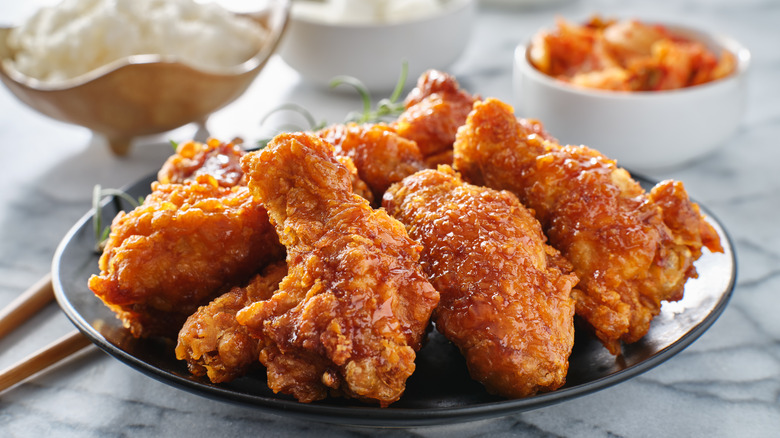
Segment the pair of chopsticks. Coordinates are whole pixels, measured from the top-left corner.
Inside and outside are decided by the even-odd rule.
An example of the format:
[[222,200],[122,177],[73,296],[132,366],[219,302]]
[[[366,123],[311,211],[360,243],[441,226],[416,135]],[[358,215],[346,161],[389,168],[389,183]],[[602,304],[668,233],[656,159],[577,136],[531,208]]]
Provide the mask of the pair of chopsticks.
[[[34,353],[16,364],[0,372],[0,392],[9,388],[84,348],[91,343],[81,332],[75,330]],[[55,299],[50,274],[47,274],[13,301],[0,312],[0,338],[4,337]]]

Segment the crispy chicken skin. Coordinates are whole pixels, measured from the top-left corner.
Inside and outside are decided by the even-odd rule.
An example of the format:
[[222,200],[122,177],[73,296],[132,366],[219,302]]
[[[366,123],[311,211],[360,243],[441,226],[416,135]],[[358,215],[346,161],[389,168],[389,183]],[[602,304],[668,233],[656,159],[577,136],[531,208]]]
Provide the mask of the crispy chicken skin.
[[421,260],[424,271],[441,295],[441,301],[434,313],[435,326],[462,351],[473,379],[483,383],[489,392],[511,398],[518,398],[556,389],[564,384],[574,339],[572,287],[578,282],[570,264],[557,250],[549,246],[537,220],[511,193],[467,184],[448,166],[440,166],[438,170],[423,170],[392,186],[385,195],[383,205],[389,213],[405,224],[410,236],[424,245]]
[[347,169],[335,159],[332,146],[312,134],[279,134],[263,151],[247,154],[241,162],[253,195],[265,205],[282,243],[286,246],[289,273],[271,299],[255,303],[239,312],[237,318],[261,343],[260,361],[267,367],[268,384],[273,391],[291,394],[302,403],[324,398],[330,393],[388,405],[401,397],[407,379],[415,369],[415,358],[439,295],[424,276],[419,265],[420,245],[409,238],[402,224],[381,210],[373,210],[367,201],[353,193]]
[[211,138],[205,143],[194,141],[189,141],[179,144],[176,149],[176,153],[167,159],[158,173],[158,181],[163,184],[176,183],[180,184],[195,179],[200,175],[207,174],[213,176],[220,186],[227,187],[238,185],[246,185],[243,176],[243,172],[240,167],[240,158],[246,153],[240,146],[232,142],[224,142]]
[[244,287],[235,287],[228,292],[218,297],[207,305],[201,307],[192,315],[187,320],[179,333],[177,346],[175,350],[177,359],[186,361],[191,373],[198,376],[206,376],[214,383],[227,382],[244,375],[253,364],[257,364],[260,351],[259,341],[250,335],[247,328],[239,324],[236,319],[236,313],[247,305],[270,298],[277,289],[279,284],[287,273],[287,264],[282,261],[268,266],[262,274],[258,274]]
[[89,287],[107,306],[111,308],[136,337],[157,335],[175,337],[185,319],[198,308],[228,289],[232,285],[244,282],[270,262],[284,258],[284,251],[263,207],[254,201],[246,186],[220,187],[213,176],[202,175],[184,184],[152,184],[152,193],[146,197],[142,205],[127,213],[121,212],[114,218],[107,243],[99,261],[100,274],[89,278]]
[[317,132],[320,137],[335,147],[335,155],[340,156],[347,156],[353,161],[359,176],[370,188],[374,198],[377,203],[381,202],[382,195],[390,185],[426,167],[421,154],[415,142],[399,136],[390,126],[383,124],[360,124],[351,123],[332,125]]
[[354,193],[366,199],[371,203],[375,202],[375,199],[371,189],[366,182],[361,179],[358,173],[358,170],[351,158],[344,156],[337,156],[336,160],[344,166],[346,167],[349,172],[352,186]]
[[408,94],[405,102],[405,110],[392,125],[400,136],[415,141],[429,167],[435,168],[437,164],[452,164],[452,147],[458,127],[465,123],[466,118],[471,110],[476,98],[460,88],[458,83],[454,77],[445,73],[435,70],[429,70],[420,76],[415,88]]
[[[206,174],[212,176],[220,186],[227,187],[238,185],[246,185],[246,179],[240,165],[240,160],[246,152],[241,146],[233,142],[224,142],[211,138],[205,143],[190,141],[179,144],[175,154],[168,158],[158,173],[158,181],[164,184],[173,183],[181,184],[187,181],[195,180],[198,176]],[[358,175],[358,169],[347,154],[338,157],[339,161],[349,169],[355,193],[360,195],[373,202],[373,195],[369,187]]]
[[576,312],[593,328],[596,335],[612,354],[620,354],[620,341],[628,343],[637,341],[647,333],[652,318],[659,313],[662,301],[681,299],[687,279],[698,276],[693,263],[701,255],[703,246],[712,251],[722,251],[718,235],[700,214],[698,206],[690,201],[681,183],[670,181],[661,182],[648,193],[614,162],[596,151],[583,146],[561,146],[536,135],[518,121],[511,106],[494,99],[489,99],[476,104],[455,142],[455,166],[469,182],[515,193],[526,206],[534,210],[551,244],[572,262],[581,282],[573,293],[576,303]]

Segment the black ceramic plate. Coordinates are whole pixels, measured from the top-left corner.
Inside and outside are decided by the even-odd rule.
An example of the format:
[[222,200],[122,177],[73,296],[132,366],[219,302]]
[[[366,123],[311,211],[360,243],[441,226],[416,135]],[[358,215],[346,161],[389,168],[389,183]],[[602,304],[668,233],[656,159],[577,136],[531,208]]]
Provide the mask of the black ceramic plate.
[[[506,400],[488,394],[481,385],[470,379],[464,361],[455,347],[435,332],[418,355],[416,372],[408,380],[405,396],[388,408],[381,408],[354,401],[333,398],[309,404],[300,403],[287,396],[275,394],[267,388],[263,369],[226,384],[211,384],[208,380],[190,375],[184,363],[175,359],[173,342],[159,339],[133,339],[107,308],[86,287],[89,275],[98,273],[98,255],[94,250],[94,241],[91,212],[78,222],[65,237],[54,257],[52,271],[56,296],[62,308],[75,325],[101,349],[134,368],[163,382],[206,397],[253,406],[273,413],[332,423],[377,426],[411,426],[460,422],[507,415],[557,403],[591,393],[626,380],[650,369],[677,354],[699,337],[721,314],[729,300],[735,282],[736,262],[730,240],[716,219],[710,215],[708,219],[719,233],[725,250],[724,254],[705,253],[697,263],[700,278],[687,282],[684,300],[665,304],[645,337],[637,343],[624,347],[623,356],[617,359],[609,354],[597,340],[582,330],[577,331],[566,385],[557,391],[517,400]],[[135,196],[148,194],[154,176],[150,176],[126,188],[127,192]],[[115,201],[102,204],[104,217],[112,218],[119,208],[129,208]]]

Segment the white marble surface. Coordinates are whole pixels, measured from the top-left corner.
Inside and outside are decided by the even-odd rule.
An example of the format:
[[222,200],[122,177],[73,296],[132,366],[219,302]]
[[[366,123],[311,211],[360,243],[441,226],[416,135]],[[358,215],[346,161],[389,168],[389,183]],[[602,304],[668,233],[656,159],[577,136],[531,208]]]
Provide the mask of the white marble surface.
[[[780,179],[777,168],[780,157],[780,49],[780,2],[773,0],[575,0],[549,2],[530,8],[482,6],[472,42],[463,58],[450,69],[470,91],[511,101],[512,49],[539,28],[551,24],[556,15],[579,19],[598,13],[682,22],[729,33],[750,47],[753,57],[747,114],[742,129],[718,151],[688,167],[650,176],[657,178],[671,177],[684,181],[689,192],[720,219],[734,240],[739,262],[738,282],[729,306],[707,333],[676,357],[627,382],[578,399],[516,415],[477,422],[424,428],[373,430],[304,422],[207,399],[156,382],[92,347],[81,354],[0,395],[0,437],[63,437],[150,436],[183,437],[219,436],[320,437],[332,436],[437,437],[463,436],[692,437],[776,436],[780,427],[780,290]],[[0,307],[48,271],[52,254],[65,232],[89,208],[92,185],[120,186],[156,169],[170,151],[166,139],[183,140],[195,134],[193,126],[135,144],[131,157],[112,157],[103,143],[81,128],[61,124],[34,113],[0,87]],[[313,110],[317,117],[336,122],[360,104],[352,94],[312,89],[278,59],[273,60],[243,98],[213,116],[208,127],[219,137],[257,138],[259,117],[280,103],[295,101]],[[0,369],[73,328],[54,303],[0,343]],[[35,2],[0,5],[0,21],[12,22],[27,13]]]

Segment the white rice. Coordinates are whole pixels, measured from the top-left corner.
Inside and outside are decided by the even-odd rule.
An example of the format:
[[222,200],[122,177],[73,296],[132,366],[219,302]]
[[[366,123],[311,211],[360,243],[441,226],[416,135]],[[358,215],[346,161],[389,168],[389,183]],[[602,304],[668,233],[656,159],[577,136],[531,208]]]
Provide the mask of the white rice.
[[253,56],[259,50],[267,32],[251,19],[234,15],[215,3],[197,3],[192,0],[64,0],[58,5],[41,9],[28,20],[10,33],[8,43],[16,53],[11,66],[31,77],[50,82],[73,78],[116,60],[132,55],[153,54],[168,56],[194,67],[212,71],[242,63]]

